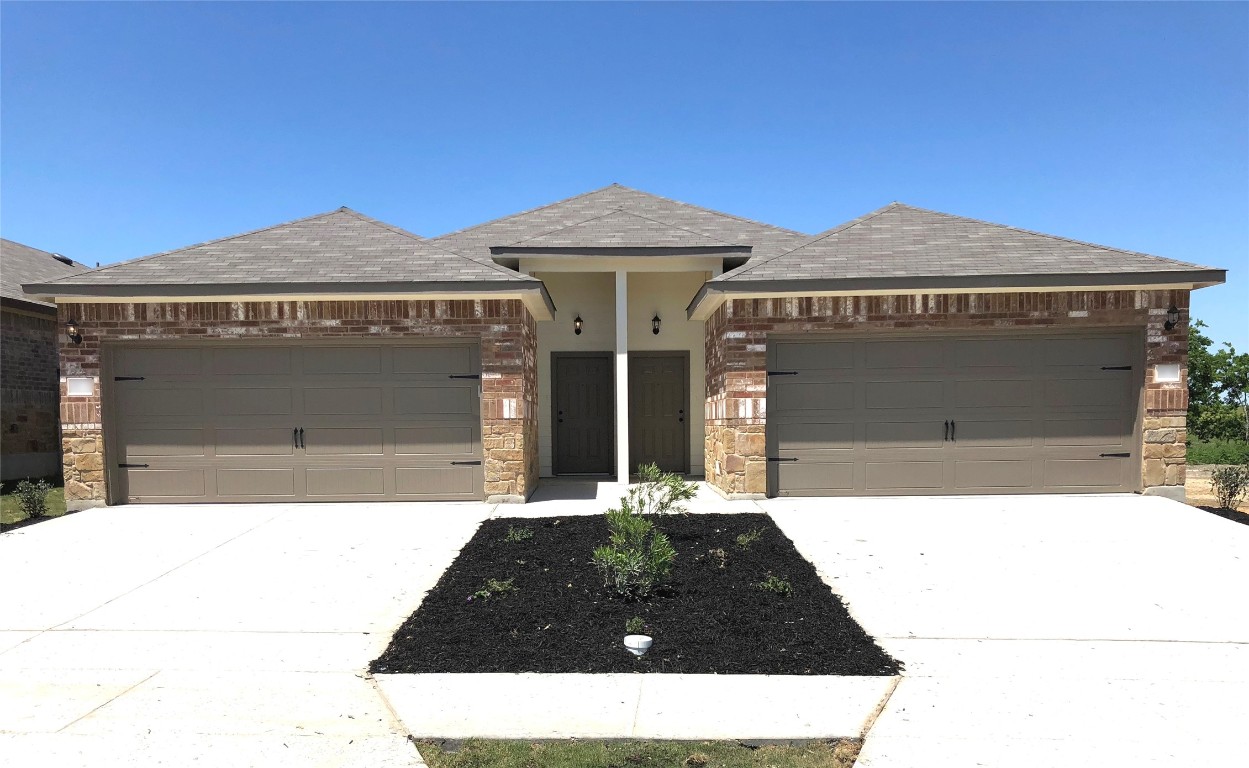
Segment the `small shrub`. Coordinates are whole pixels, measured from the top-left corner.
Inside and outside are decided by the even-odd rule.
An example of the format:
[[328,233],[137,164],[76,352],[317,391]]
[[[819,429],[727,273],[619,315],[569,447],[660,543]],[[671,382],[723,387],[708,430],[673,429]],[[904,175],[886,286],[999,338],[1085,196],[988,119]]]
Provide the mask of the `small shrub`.
[[662,472],[655,463],[638,466],[639,483],[629,489],[628,496],[632,508],[637,515],[651,514],[662,515],[687,512],[683,504],[696,496],[697,488],[695,484],[686,482],[678,474]]
[[502,596],[519,590],[514,585],[514,578],[510,578],[506,580],[500,580],[491,578],[487,580],[481,589],[469,596],[468,601],[470,602],[476,599],[485,600],[497,596]]
[[641,616],[634,616],[625,622],[625,629],[627,634],[636,635],[645,635],[649,629],[649,627]]
[[726,551],[721,548],[708,550],[709,557],[717,564],[718,568],[722,569],[726,568],[728,557]]
[[1245,465],[1221,467],[1214,470],[1211,475],[1211,483],[1212,489],[1221,507],[1226,509],[1233,510],[1249,496],[1249,464]]
[[527,527],[517,528],[510,525],[505,537],[505,541],[509,543],[518,543],[532,539],[534,534],[532,529]]
[[747,533],[736,536],[736,543],[739,548],[743,550],[748,550],[752,544],[762,536],[762,531],[759,529],[753,529]]
[[633,512],[629,498],[621,498],[620,508],[606,511],[606,517],[611,534],[609,544],[595,549],[591,561],[603,573],[605,586],[612,588],[619,595],[632,598],[646,598],[667,575],[677,554],[666,534],[654,528],[653,523]]
[[769,574],[763,581],[757,584],[758,588],[778,595],[784,597],[789,597],[792,593],[792,585],[788,579],[779,577]]
[[43,479],[33,481],[26,478],[17,484],[14,492],[20,508],[28,518],[43,517],[47,511],[47,495],[51,489],[51,485]]

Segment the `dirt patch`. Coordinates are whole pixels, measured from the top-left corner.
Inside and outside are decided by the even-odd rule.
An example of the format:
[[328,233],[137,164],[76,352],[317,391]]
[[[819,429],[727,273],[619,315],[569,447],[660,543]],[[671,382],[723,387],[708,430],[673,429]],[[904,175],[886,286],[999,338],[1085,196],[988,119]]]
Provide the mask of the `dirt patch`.
[[1211,487],[1210,477],[1213,467],[1205,466],[1194,466],[1187,469],[1185,488],[1187,503],[1234,522],[1249,525],[1249,501],[1241,503],[1235,510],[1221,509]]
[[[646,601],[628,601],[611,595],[590,561],[591,551],[609,539],[602,516],[493,520],[485,522],[418,609],[397,631],[387,651],[370,666],[374,673],[497,672],[592,673],[627,672],[816,675],[897,675],[901,665],[884,652],[850,615],[840,597],[834,594],[771,519],[761,513],[666,516],[655,521],[670,537],[678,555],[668,584]],[[655,642],[647,655],[635,658],[622,645],[627,620],[641,616]],[[769,575],[788,580],[789,596],[759,588]],[[754,530],[760,534],[746,549],[737,544],[738,536],[750,537]],[[491,582],[509,582],[513,590],[484,589]],[[531,529],[533,536],[516,541],[516,529]]]

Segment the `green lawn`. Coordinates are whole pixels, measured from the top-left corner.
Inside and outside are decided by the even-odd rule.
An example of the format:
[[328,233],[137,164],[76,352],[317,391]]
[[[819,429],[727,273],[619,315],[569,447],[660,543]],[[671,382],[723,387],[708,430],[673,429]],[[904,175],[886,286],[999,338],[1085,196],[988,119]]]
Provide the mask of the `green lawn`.
[[[26,516],[19,506],[17,496],[11,491],[14,484],[6,483],[0,496],[0,523],[6,526],[24,520]],[[66,511],[63,487],[54,487],[49,492],[47,498],[47,517],[55,517],[64,515]]]
[[445,752],[441,743],[430,741],[417,742],[418,751],[431,768],[630,768],[634,766],[648,766],[652,768],[851,768],[861,745],[856,741],[812,742],[802,746],[768,745],[752,748],[733,742],[609,741],[559,741],[533,742],[521,740],[486,740],[470,739],[459,744],[454,752]]
[[1196,465],[1213,464],[1220,465],[1249,463],[1249,441],[1235,440],[1223,440],[1201,441],[1193,439],[1189,443],[1187,449],[1187,460],[1189,464]]

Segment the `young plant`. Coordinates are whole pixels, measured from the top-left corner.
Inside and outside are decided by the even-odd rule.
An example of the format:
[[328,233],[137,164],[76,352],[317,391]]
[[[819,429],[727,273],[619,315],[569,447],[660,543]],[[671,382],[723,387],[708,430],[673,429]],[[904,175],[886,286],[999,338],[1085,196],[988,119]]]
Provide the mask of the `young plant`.
[[26,479],[18,483],[14,491],[18,501],[18,505],[28,518],[43,517],[47,511],[47,494],[52,489],[49,483],[41,479],[33,481]]
[[519,590],[514,585],[514,578],[510,578],[506,580],[500,580],[492,578],[486,581],[482,588],[469,596],[468,602],[475,600],[486,600],[496,596],[502,596]]
[[649,627],[641,616],[634,616],[625,622],[625,626],[626,634],[635,635],[643,635],[647,634]]
[[762,536],[762,531],[759,529],[753,529],[747,533],[741,534],[736,537],[736,543],[739,548],[743,550],[748,550],[752,544]]
[[629,488],[628,496],[631,507],[639,515],[651,514],[662,515],[677,513],[687,513],[683,503],[690,500],[696,495],[697,489],[696,484],[685,482],[680,475],[661,471],[655,463],[638,466],[639,483]]
[[719,569],[724,569],[727,565],[728,557],[726,551],[721,548],[708,550],[708,554],[717,564]]
[[649,596],[655,587],[667,576],[677,554],[666,534],[654,528],[651,522],[635,512],[629,497],[621,498],[620,508],[608,510],[605,514],[610,532],[610,544],[595,548],[591,560],[603,575],[605,585],[623,597],[640,598]]
[[505,541],[509,543],[518,543],[532,539],[533,535],[533,529],[526,527],[517,528],[510,525],[505,537]]
[[1249,496],[1249,464],[1241,466],[1231,466],[1216,468],[1211,475],[1211,486],[1220,506],[1225,509],[1233,510]]
[[769,574],[762,582],[756,584],[758,588],[778,595],[784,597],[789,597],[792,593],[792,586],[788,579]]

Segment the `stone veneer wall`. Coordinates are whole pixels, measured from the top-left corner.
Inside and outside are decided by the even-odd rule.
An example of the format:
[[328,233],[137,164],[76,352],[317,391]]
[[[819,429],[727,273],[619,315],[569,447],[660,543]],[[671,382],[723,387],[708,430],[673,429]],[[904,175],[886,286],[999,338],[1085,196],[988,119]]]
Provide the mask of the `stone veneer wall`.
[[[60,336],[62,449],[65,463],[66,498],[71,510],[100,505],[108,500],[99,387],[102,341],[167,341],[189,339],[275,339],[451,337],[480,339],[482,372],[482,418],[486,496],[498,501],[523,501],[533,492],[538,479],[536,322],[520,300],[448,300],[388,301],[299,301],[275,302],[80,303],[59,305],[60,324],[75,318],[81,327],[83,342],[75,346]],[[96,380],[92,397],[67,397],[64,377],[90,376]]]
[[[706,323],[706,383],[705,469],[707,481],[728,495],[766,493],[766,462],[764,433],[766,422],[766,355],[768,334],[818,333],[880,329],[1059,328],[1137,326],[1146,330],[1142,486],[1182,497],[1185,474],[1188,290],[1094,291],[966,294],[912,294],[881,296],[727,300]],[[1154,364],[1180,363],[1180,383],[1157,383],[1152,380]],[[1181,312],[1181,321],[1170,331],[1165,330],[1166,311],[1173,303]]]
[[58,408],[56,318],[50,311],[47,315],[7,309],[0,312],[0,454],[3,458],[0,478],[5,480],[60,474],[57,413]]

